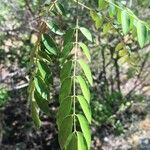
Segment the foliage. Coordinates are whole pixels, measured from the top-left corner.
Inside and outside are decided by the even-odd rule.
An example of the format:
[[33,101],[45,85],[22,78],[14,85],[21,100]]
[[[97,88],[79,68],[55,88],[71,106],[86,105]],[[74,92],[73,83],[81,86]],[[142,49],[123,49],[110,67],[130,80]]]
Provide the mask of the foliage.
[[[89,124],[92,124],[90,102],[91,97],[90,90],[90,86],[93,86],[93,77],[87,61],[91,61],[91,55],[86,41],[92,42],[95,41],[92,34],[89,29],[80,24],[79,9],[80,5],[87,10],[95,24],[95,28],[99,30],[103,27],[103,33],[106,34],[116,31],[122,36],[127,34],[132,35],[130,39],[135,39],[139,44],[142,49],[150,40],[150,28],[147,23],[142,21],[129,9],[117,1],[111,0],[110,1],[104,0],[98,0],[98,9],[92,9],[79,2],[74,0],[76,9],[75,14],[76,24],[65,32],[60,29],[59,25],[55,24],[54,21],[45,20],[39,23],[40,32],[38,36],[38,40],[34,48],[31,53],[31,62],[30,67],[35,66],[30,82],[29,89],[28,88],[31,107],[32,117],[37,128],[41,127],[40,112],[49,114],[49,105],[50,89],[53,84],[53,74],[50,68],[52,64],[57,65],[59,64],[60,74],[59,109],[57,114],[58,138],[61,149],[73,149],[84,150],[90,149],[91,141],[91,137]],[[107,98],[104,103],[98,106],[100,110],[100,115],[106,115],[102,121],[107,120],[107,117],[111,118],[114,113],[112,109],[121,111],[126,109],[127,104],[122,101],[121,100],[117,107],[116,105],[121,99],[120,93],[113,91],[110,95],[108,92]],[[127,63],[133,66],[135,66],[138,59],[130,49],[130,47],[122,40],[116,44],[114,49],[111,53],[112,55],[112,59],[116,60],[123,64]],[[51,11],[52,18],[58,16],[66,16],[66,12],[61,3],[56,0],[50,3],[45,10],[47,12],[42,12],[41,16],[45,17]],[[123,129],[122,123],[118,121],[114,123],[114,128],[120,133]],[[54,38],[47,33],[48,29],[54,36]],[[77,110],[77,105],[80,105],[79,110]]]
[[0,107],[4,106],[6,103],[8,99],[8,92],[6,88],[0,87]]

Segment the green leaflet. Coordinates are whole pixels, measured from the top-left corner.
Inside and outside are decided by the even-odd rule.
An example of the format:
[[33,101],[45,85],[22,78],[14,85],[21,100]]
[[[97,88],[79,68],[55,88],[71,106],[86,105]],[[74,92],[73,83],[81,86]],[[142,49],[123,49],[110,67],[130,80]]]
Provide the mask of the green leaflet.
[[55,43],[51,37],[47,34],[42,34],[42,42],[45,47],[49,53],[56,55],[57,55],[57,48]]
[[39,117],[39,109],[35,101],[31,101],[31,115],[33,120],[36,127],[36,128],[40,128],[41,124],[41,121]]
[[47,63],[46,63],[43,61],[38,61],[37,64],[38,69],[39,73],[37,71],[37,75],[40,75],[43,81],[45,81],[47,87],[49,87],[49,85],[53,84],[53,81],[52,74],[49,67],[48,67]]
[[98,16],[96,11],[90,10],[90,15],[93,21],[94,20],[95,21]]
[[98,29],[102,26],[103,22],[103,18],[104,17],[100,16],[99,17],[95,22],[96,29]]
[[39,108],[46,114],[49,115],[50,111],[49,106],[49,102],[42,97],[41,96],[36,90],[34,93],[34,97],[37,103]]
[[66,78],[70,76],[71,74],[72,67],[73,63],[72,61],[69,61],[65,63],[62,68],[60,72],[60,78],[61,82]]
[[86,142],[84,137],[82,133],[77,131],[77,132],[72,133],[68,138],[66,144],[67,142],[65,150],[88,150]]
[[78,146],[78,150],[88,150],[86,142],[84,137],[82,133],[81,132],[77,132],[77,140],[78,144],[77,144]]
[[106,33],[108,33],[111,28],[111,23],[109,22],[110,23],[106,23],[103,28],[103,32]]
[[64,44],[65,46],[68,42],[72,42],[72,41],[74,34],[75,30],[71,28],[72,29],[67,30],[67,31],[64,35]]
[[138,19],[136,15],[135,17],[135,15],[131,10],[127,8],[127,11],[130,18],[130,29],[132,30],[134,27],[135,24],[135,27]]
[[88,102],[87,104],[87,100],[82,96],[80,95],[78,96],[77,97],[77,98],[84,113],[89,123],[91,124],[91,112]]
[[78,145],[77,141],[77,137],[76,133],[72,133],[68,138],[65,145],[65,150],[78,150],[78,146],[77,143]]
[[114,0],[108,0],[110,1],[109,6],[109,13],[110,17],[113,17],[116,13],[116,7],[112,4],[110,3],[114,3]]
[[148,30],[147,40],[149,44],[150,42],[150,30]]
[[124,35],[125,34],[127,34],[129,32],[130,28],[130,18],[126,10],[123,10],[121,13],[121,22]]
[[84,96],[88,103],[90,102],[90,92],[88,87],[85,81],[81,76],[77,76],[77,79],[80,85],[81,89],[82,92]]
[[130,56],[126,55],[122,57],[118,60],[118,63],[122,64],[121,65],[129,61],[129,57]]
[[115,48],[115,51],[118,51],[124,48],[124,44],[125,43],[121,42],[120,43],[119,42]]
[[81,60],[78,60],[78,62],[83,70],[85,75],[89,82],[92,87],[93,84],[93,80],[91,71],[88,65],[85,63],[83,59],[79,59]]
[[79,45],[82,49],[88,60],[91,61],[91,58],[90,53],[88,48],[85,44],[80,42]]
[[38,68],[43,79],[45,79],[47,75],[50,75],[51,77],[51,73],[50,70],[48,66],[45,62],[41,61],[38,61],[37,64]]
[[61,52],[61,56],[60,57],[66,58],[73,48],[73,43],[72,42],[68,42],[64,47],[63,51]]
[[72,86],[72,79],[73,78],[69,77],[65,79],[62,83],[59,96],[59,102],[61,103],[64,99],[70,95]]
[[129,54],[127,49],[124,49],[120,50],[118,54],[119,54],[120,57],[122,57]]
[[47,68],[47,67],[44,62],[40,61],[37,62],[38,69],[43,79],[45,79],[47,72],[46,74]]
[[104,0],[98,0],[98,7],[101,9],[105,9],[107,6],[107,2]]
[[101,14],[96,12],[96,11],[91,10],[90,13],[90,15],[95,23],[96,29],[98,29],[102,26],[103,22],[103,18]]
[[67,140],[67,139],[72,132],[73,122],[73,116],[71,115],[69,116],[68,116],[63,120],[61,125],[60,128],[58,135],[58,138],[61,149],[63,149]]
[[57,123],[59,129],[60,127],[60,126],[65,117],[69,115],[71,111],[72,103],[72,97],[68,97],[66,98],[61,102],[57,115]]
[[55,2],[55,6],[57,10],[60,14],[65,16],[66,14],[66,12],[64,8],[61,4],[62,3],[57,2],[56,4]]
[[81,27],[79,28],[81,32],[88,40],[92,42],[92,36],[90,32],[87,28],[83,27]]
[[36,76],[39,76],[43,81],[45,85],[45,88],[47,88],[47,90],[50,90],[50,85],[53,85],[53,79],[52,74],[48,73],[50,74],[47,73],[44,79],[43,77],[42,77],[40,72],[41,71],[37,70]]
[[82,131],[88,147],[88,149],[90,149],[91,143],[91,133],[90,128],[88,122],[84,116],[80,114],[77,114],[77,117],[79,121],[80,125]]
[[31,115],[35,126],[36,128],[40,128],[41,126],[41,121],[39,117],[39,108],[34,98],[34,94],[33,94],[35,87],[34,82],[31,80],[30,80],[28,89],[30,102],[31,111]]
[[121,24],[121,10],[119,9],[117,9],[117,18],[118,24]]
[[134,27],[134,20],[135,22],[134,17],[130,16],[130,29],[132,30]]
[[38,52],[38,54],[41,60],[44,60],[49,63],[51,62],[51,58],[49,56],[44,50],[43,52],[41,48]]
[[47,25],[50,30],[54,33],[58,35],[63,35],[64,34],[60,29],[58,25],[53,21],[49,21],[51,22],[46,22]]
[[36,76],[38,77],[34,77],[34,80],[35,88],[40,95],[45,99],[48,100],[49,98],[49,91],[45,84],[45,83],[41,78],[40,76]]
[[137,30],[136,26],[133,26],[132,33],[133,38],[136,38],[137,36]]
[[140,21],[138,21],[137,24],[136,28],[137,26],[137,35],[139,44],[141,48],[143,48],[147,38],[147,30],[144,24]]

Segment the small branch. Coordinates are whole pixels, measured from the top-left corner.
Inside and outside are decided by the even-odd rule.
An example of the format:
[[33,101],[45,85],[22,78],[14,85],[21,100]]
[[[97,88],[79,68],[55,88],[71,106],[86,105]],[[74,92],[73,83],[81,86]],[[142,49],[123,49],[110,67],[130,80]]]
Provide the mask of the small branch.
[[87,9],[88,10],[92,10],[92,8],[88,7],[82,3],[80,2],[77,1],[79,0],[75,0],[73,1],[79,4],[79,5]]
[[28,9],[30,13],[34,16],[34,14],[29,4],[29,1],[28,0],[24,0]]
[[13,87],[7,90],[10,91],[18,90],[28,87],[29,83],[23,83],[25,84],[18,85]]

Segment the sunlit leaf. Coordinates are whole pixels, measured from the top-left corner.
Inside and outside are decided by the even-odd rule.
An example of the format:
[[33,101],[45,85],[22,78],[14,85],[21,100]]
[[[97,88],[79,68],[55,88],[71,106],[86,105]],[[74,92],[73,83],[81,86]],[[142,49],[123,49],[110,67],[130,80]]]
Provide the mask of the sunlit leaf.
[[85,44],[80,42],[79,44],[83,51],[89,61],[91,61],[91,57],[90,54],[89,49]]
[[41,78],[42,77],[38,76],[34,78],[34,80],[35,88],[40,95],[45,99],[48,100],[49,98],[49,92],[48,88],[45,83]]
[[123,49],[119,51],[119,56],[121,57],[129,54],[127,49]]
[[79,121],[81,129],[83,133],[85,139],[88,146],[88,149],[90,149],[91,143],[91,133],[90,128],[88,122],[84,116],[80,114],[77,114],[77,117]]
[[111,23],[109,22],[110,23],[106,23],[103,28],[103,32],[106,33],[108,33],[111,28]]
[[49,102],[42,97],[36,90],[34,93],[34,97],[39,107],[42,111],[48,115],[50,112],[49,106]]
[[107,2],[104,0],[98,0],[98,5],[100,9],[105,9],[107,6]]
[[108,0],[110,1],[109,6],[109,13],[110,17],[113,17],[116,13],[116,7],[111,3],[114,3],[114,0]]
[[50,30],[51,31],[56,34],[59,35],[63,35],[64,34],[60,29],[58,25],[53,21],[50,21],[46,23],[48,27]]
[[89,123],[91,123],[91,112],[88,102],[87,104],[87,100],[82,96],[80,95],[78,96],[77,97],[77,98],[84,113]]
[[130,56],[126,55],[125,56],[120,58],[118,61],[119,64],[121,65],[128,62],[129,61],[129,57]]
[[79,28],[82,33],[88,40],[92,42],[92,36],[90,32],[87,28],[83,27],[81,27]]
[[84,61],[85,60],[81,59],[77,61],[79,62],[79,63],[84,72],[84,73],[88,80],[91,86],[93,85],[93,80],[91,71],[89,67]]
[[117,20],[120,25],[121,23],[121,10],[119,9],[117,9]]
[[100,15],[98,19],[97,17],[97,20],[95,22],[96,29],[98,29],[102,26],[103,22],[103,17],[101,16]]
[[85,81],[81,76],[77,76],[77,79],[80,85],[81,89],[82,92],[84,96],[88,103],[90,102],[90,92],[88,87]]
[[88,150],[88,148],[86,142],[86,141],[82,133],[81,132],[77,132],[77,137],[78,141],[77,139],[78,142],[77,146],[78,144],[78,150]]
[[138,21],[137,24],[137,31],[138,41],[141,48],[144,47],[145,41],[146,43],[147,35],[147,30],[144,24],[140,21]]
[[55,2],[55,6],[57,10],[60,14],[65,16],[66,14],[66,12],[64,8],[61,3],[57,2],[56,4]]
[[47,34],[42,34],[42,42],[49,53],[50,52],[52,54],[56,55],[57,53],[57,49],[56,45],[51,37]]
[[52,76],[52,74],[50,70],[50,69],[46,63],[42,61],[38,61],[37,64],[39,70],[43,79],[47,78],[45,77],[48,76]]
[[103,18],[101,14],[96,12],[96,11],[91,10],[90,13],[90,15],[95,23],[96,29],[98,29],[102,26],[103,22]]
[[124,44],[125,43],[121,42],[120,43],[119,42],[115,48],[116,51],[118,51],[124,48]]
[[129,32],[130,26],[130,18],[126,10],[123,10],[121,13],[121,21],[122,25],[123,33],[126,34]]

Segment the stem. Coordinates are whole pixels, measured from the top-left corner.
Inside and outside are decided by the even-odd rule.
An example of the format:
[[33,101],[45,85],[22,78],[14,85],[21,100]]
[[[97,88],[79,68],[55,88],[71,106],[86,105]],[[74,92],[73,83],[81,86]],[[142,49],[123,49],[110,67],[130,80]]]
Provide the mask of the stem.
[[76,81],[74,80],[76,80],[75,76],[76,78],[76,73],[77,61],[77,57],[78,43],[78,30],[79,20],[78,15],[79,17],[78,12],[78,8],[79,4],[78,6],[78,0],[77,1],[76,16],[76,27],[75,42],[74,57],[74,67],[73,78],[74,76],[73,81],[73,110],[74,124],[74,131],[76,131],[76,111],[75,113],[76,107],[76,103],[75,105],[76,101]]
[[52,4],[50,8],[49,7],[49,11],[53,9],[51,8],[53,8],[55,4],[58,0],[55,0]]
[[77,1],[79,0],[75,0],[73,1],[79,4],[79,5],[87,9],[87,10],[91,10],[93,9],[89,7],[80,2]]

